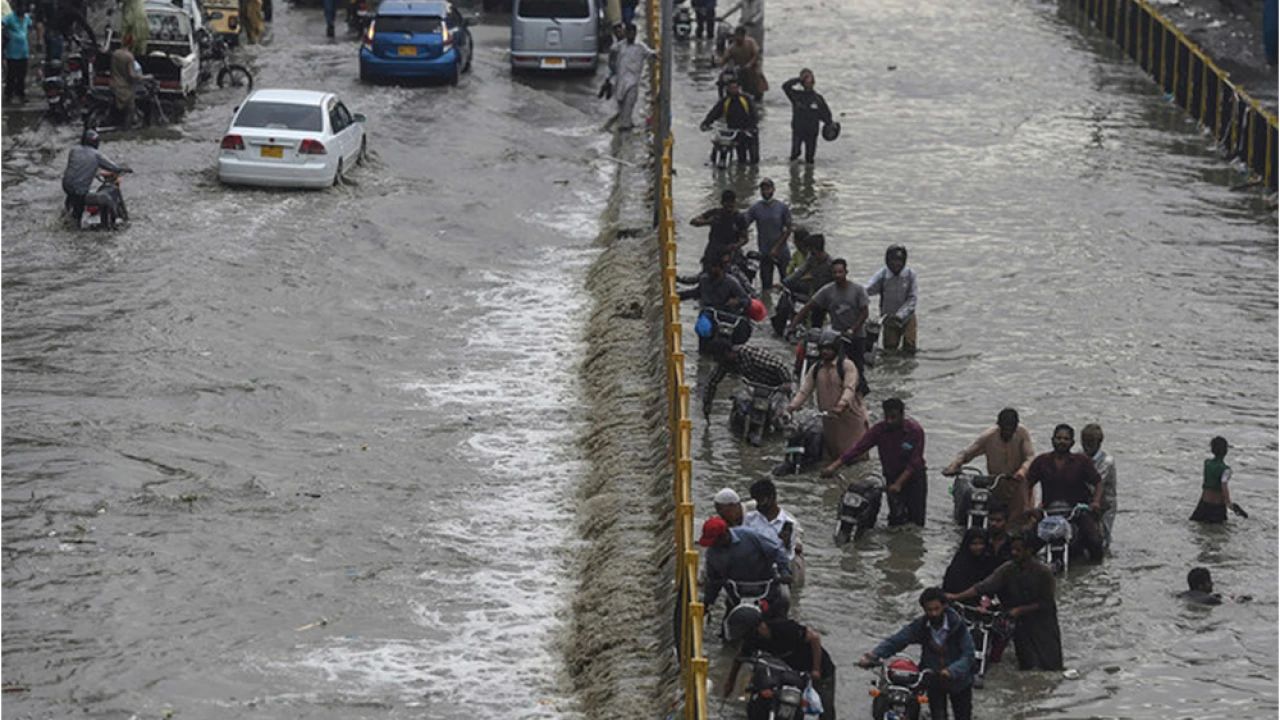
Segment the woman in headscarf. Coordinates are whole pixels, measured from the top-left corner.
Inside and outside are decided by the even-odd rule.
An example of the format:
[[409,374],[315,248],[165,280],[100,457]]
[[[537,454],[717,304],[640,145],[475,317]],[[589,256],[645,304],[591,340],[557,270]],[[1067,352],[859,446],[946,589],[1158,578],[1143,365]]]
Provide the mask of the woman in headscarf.
[[989,558],[984,557],[986,542],[986,531],[981,528],[969,528],[964,534],[962,541],[946,571],[943,582],[943,590],[948,593],[959,593],[985,579],[993,569]]

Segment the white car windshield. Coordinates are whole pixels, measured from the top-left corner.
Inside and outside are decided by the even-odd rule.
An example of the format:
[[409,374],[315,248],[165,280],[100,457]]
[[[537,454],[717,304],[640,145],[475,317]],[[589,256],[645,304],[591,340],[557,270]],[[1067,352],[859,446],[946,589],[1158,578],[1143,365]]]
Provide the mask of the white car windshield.
[[247,103],[242,107],[233,125],[240,127],[261,128],[272,128],[319,132],[323,129],[323,119],[319,106],[274,102],[256,101]]

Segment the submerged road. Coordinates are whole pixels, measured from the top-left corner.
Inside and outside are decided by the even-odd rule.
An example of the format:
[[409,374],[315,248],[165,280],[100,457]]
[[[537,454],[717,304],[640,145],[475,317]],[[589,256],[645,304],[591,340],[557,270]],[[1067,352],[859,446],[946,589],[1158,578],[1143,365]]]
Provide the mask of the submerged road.
[[[139,170],[124,181],[134,223],[117,235],[73,233],[58,224],[59,179],[74,132],[7,116],[3,155],[3,663],[6,717],[179,718],[537,718],[593,715],[572,689],[563,658],[579,570],[575,493],[586,471],[580,368],[589,298],[583,290],[614,165],[602,126],[609,112],[589,78],[511,78],[504,17],[478,27],[475,71],[457,88],[359,85],[354,37],[325,40],[319,9],[278,7],[271,43],[244,53],[260,87],[331,88],[367,118],[373,160],[335,191],[287,193],[222,188],[212,166],[236,97],[206,94],[178,127],[104,141],[103,150]],[[824,231],[859,279],[872,274],[888,243],[904,242],[921,277],[921,354],[873,370],[871,406],[896,393],[929,433],[930,523],[923,531],[874,532],[857,547],[834,548],[826,535],[838,488],[811,475],[783,480],[782,501],[808,530],[809,578],[796,614],[822,633],[840,668],[840,716],[866,717],[865,685],[853,659],[914,613],[919,588],[938,581],[957,539],[939,469],[1007,404],[1018,406],[1042,450],[1054,423],[1100,421],[1121,470],[1115,555],[1060,585],[1067,662],[1079,679],[996,669],[978,699],[979,717],[1274,717],[1276,710],[1276,394],[1276,230],[1254,197],[1226,190],[1233,175],[1179,111],[1166,105],[1139,72],[1056,14],[1054,2],[780,3],[768,10],[770,93],[760,170],[715,175],[696,125],[714,97],[703,44],[677,47],[674,110],[677,138],[676,214],[682,223],[732,185],[744,196],[769,174],[802,223]],[[811,169],[785,163],[788,111],[777,88],[807,65],[846,127]],[[699,514],[719,486],[745,488],[780,456],[780,442],[744,451],[726,433],[722,400],[711,425],[694,425]],[[1255,513],[1224,528],[1190,528],[1201,460],[1214,433],[1231,439],[1236,499]],[[1256,602],[1197,612],[1173,600],[1190,564],[1210,564],[1221,590],[1254,594]],[[705,236],[682,225],[680,260],[691,272]],[[786,352],[763,326],[752,343]],[[712,647],[714,671],[724,672],[729,656]]]
[[[939,583],[961,534],[950,518],[949,480],[939,473],[1006,405],[1018,408],[1039,452],[1048,452],[1054,425],[1100,422],[1118,466],[1119,510],[1112,553],[1104,564],[1077,568],[1057,588],[1067,666],[1080,676],[1018,672],[1010,661],[997,666],[976,696],[975,718],[1267,718],[1276,716],[1277,226],[1256,195],[1228,190],[1240,180],[1181,110],[1163,101],[1154,84],[1101,37],[1086,34],[1051,2],[818,2],[771,4],[765,67],[768,80],[760,167],[717,172],[707,164],[710,142],[696,127],[716,98],[707,42],[677,47],[674,107],[677,172],[674,189],[682,274],[695,272],[707,235],[686,221],[716,203],[725,186],[754,201],[759,178],[772,177],[799,224],[826,234],[828,251],[849,261],[850,277],[864,282],[882,265],[885,247],[902,242],[919,277],[920,354],[889,358],[869,373],[868,411],[876,421],[884,398],[898,395],[927,432],[930,519],[922,530],[876,530],[856,546],[834,547],[831,538],[840,487],[814,473],[779,480],[781,504],[807,529],[808,581],[796,606],[797,617],[820,632],[838,667],[840,717],[869,718],[868,673],[853,666],[858,657],[917,614],[922,588]],[[710,424],[695,418],[693,455],[699,516],[712,513],[711,495],[726,484],[742,493],[781,459],[782,439],[747,449],[730,436],[726,420],[732,383],[725,383]],[[788,163],[790,110],[780,86],[808,66],[844,129],[836,143],[821,142],[815,167]],[[1218,433],[1230,439],[1236,480],[1231,497],[1262,511],[1220,527],[1198,527],[1186,520],[1198,500],[1202,462]],[[1210,566],[1219,591],[1255,595],[1255,602],[1203,611],[1174,599],[1193,565]],[[716,696],[732,656],[715,645],[710,652]],[[792,350],[759,325],[751,342],[786,356]],[[695,307],[685,303],[685,348],[694,347]],[[715,363],[699,357],[695,372],[705,379]]]
[[505,18],[477,27],[474,69],[457,88],[360,85],[354,36],[327,41],[319,8],[278,6],[272,42],[244,53],[260,86],[337,90],[353,112],[366,113],[373,161],[353,173],[349,186],[324,192],[281,192],[223,188],[214,171],[217,145],[239,98],[206,94],[179,127],[104,140],[103,151],[137,169],[123,184],[134,222],[113,236],[72,232],[59,225],[60,177],[74,132],[44,125],[5,136],[3,213],[4,679],[27,691],[5,694],[5,717],[157,717],[168,707],[184,718],[269,717],[343,718],[575,717],[560,650],[576,578],[566,570],[575,547],[573,492],[584,469],[575,441],[582,429],[577,371],[588,299],[582,289],[612,171],[602,105],[589,78],[510,78]]

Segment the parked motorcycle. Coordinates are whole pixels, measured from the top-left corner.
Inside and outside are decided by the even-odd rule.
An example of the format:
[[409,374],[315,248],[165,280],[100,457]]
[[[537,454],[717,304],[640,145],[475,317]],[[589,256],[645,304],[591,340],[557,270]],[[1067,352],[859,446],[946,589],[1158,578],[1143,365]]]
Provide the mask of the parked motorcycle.
[[777,476],[801,473],[817,464],[822,458],[824,440],[823,436],[822,413],[808,413],[798,419],[793,418],[787,429],[787,442],[784,451],[784,459],[772,469],[772,474]]
[[[842,495],[837,510],[837,522],[834,538],[837,545],[847,544],[851,538],[856,541],[875,525],[878,516],[885,487],[884,479],[878,474],[869,473],[850,483]],[[842,475],[836,475],[837,479],[843,480]]]
[[923,708],[928,702],[926,688],[934,671],[919,669],[915,662],[904,656],[897,656],[887,663],[880,662],[870,666],[878,672],[869,692],[873,699],[871,711],[874,720],[919,720]]
[[1081,503],[1074,506],[1060,502],[1051,504],[1044,509],[1044,516],[1037,526],[1037,534],[1044,544],[1041,551],[1042,558],[1055,575],[1065,575],[1069,569],[1069,560],[1073,547],[1080,536],[1078,521],[1081,514],[1089,511],[1088,504]]
[[230,53],[226,40],[222,35],[210,32],[207,28],[201,28],[197,34],[201,52],[200,75],[200,84],[214,78],[218,87],[244,88],[246,93],[251,92],[253,87],[253,78],[246,66],[230,63]]
[[128,212],[121,193],[119,174],[101,169],[97,176],[99,183],[96,189],[85,196],[84,205],[79,221],[79,229],[84,230],[116,230],[122,222],[128,222]]
[[984,597],[982,605],[974,606],[961,603],[956,603],[950,606],[956,609],[968,625],[973,640],[976,669],[974,673],[973,684],[975,688],[983,688],[985,681],[985,675],[993,647],[998,640],[1007,640],[1012,637],[1015,621],[1000,609],[998,602]]
[[955,476],[952,487],[954,518],[957,523],[968,528],[976,527],[986,529],[990,506],[993,500],[992,494],[999,485],[1004,475],[993,476],[982,474],[975,468],[966,465]]
[[778,418],[784,410],[789,398],[789,393],[784,386],[759,385],[743,380],[743,388],[734,393],[730,413],[730,427],[732,431],[757,448],[761,443],[764,434],[769,431],[782,428]]
[[801,720],[808,705],[804,695],[809,682],[805,674],[795,670],[778,658],[763,652],[757,652],[745,660],[753,664],[752,678],[747,688],[748,697],[747,710],[747,720]]

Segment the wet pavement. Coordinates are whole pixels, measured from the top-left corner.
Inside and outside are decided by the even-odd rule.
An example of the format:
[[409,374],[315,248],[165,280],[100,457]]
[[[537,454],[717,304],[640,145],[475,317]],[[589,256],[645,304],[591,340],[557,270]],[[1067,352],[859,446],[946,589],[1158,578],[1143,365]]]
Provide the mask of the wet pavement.
[[[1277,224],[1256,194],[1230,191],[1241,180],[1181,110],[1166,103],[1147,77],[1094,32],[1083,33],[1055,2],[953,3],[792,3],[768,10],[767,94],[760,167],[716,172],[707,163],[710,141],[696,126],[716,98],[706,43],[678,47],[675,87],[676,201],[682,273],[693,273],[707,237],[687,219],[714,205],[725,186],[755,200],[758,179],[772,177],[799,224],[826,233],[828,252],[849,260],[850,276],[865,281],[880,267],[888,244],[905,243],[919,278],[920,354],[889,357],[869,373],[868,410],[878,420],[881,400],[896,394],[925,429],[930,480],[927,527],[887,531],[882,525],[856,545],[837,548],[831,540],[839,485],[812,474],[779,479],[781,502],[805,529],[808,584],[800,594],[796,616],[820,632],[838,667],[838,712],[844,718],[869,717],[868,673],[853,666],[858,657],[915,615],[921,589],[939,583],[961,534],[952,521],[949,481],[938,472],[1008,405],[1018,407],[1040,453],[1048,450],[1053,425],[1099,422],[1119,469],[1119,509],[1112,555],[1101,565],[1076,568],[1057,590],[1067,667],[1079,674],[1020,673],[1007,661],[995,667],[976,699],[975,718],[1273,718],[1277,712],[1276,439]],[[712,513],[711,495],[726,484],[744,492],[782,458],[780,437],[757,449],[742,447],[727,431],[729,383],[724,383],[710,424],[695,418],[693,452],[699,517]],[[845,127],[836,143],[820,143],[816,166],[788,164],[790,110],[779,88],[804,66],[815,70],[818,87]],[[1217,528],[1189,524],[1210,439],[1220,433],[1232,441],[1233,499],[1261,511]],[[1174,598],[1192,565],[1210,566],[1219,591],[1255,595],[1253,604],[1191,609]],[[787,357],[791,351],[762,324],[751,342]],[[712,642],[713,687],[719,688],[731,656]],[[693,347],[694,304],[685,303],[686,348]],[[699,357],[695,373],[705,379],[714,363]]]
[[6,125],[4,156],[4,505],[4,666],[6,718],[89,717],[280,717],[335,718],[577,717],[577,707],[559,647],[570,615],[575,497],[584,469],[575,441],[583,429],[578,370],[589,298],[583,288],[614,163],[607,159],[606,111],[590,78],[510,78],[506,57],[509,32],[501,16],[477,28],[474,70],[457,88],[359,85],[355,36],[327,41],[320,9],[280,7],[270,43],[242,54],[260,86],[333,89],[367,119],[373,161],[353,172],[347,186],[315,193],[223,188],[215,178],[216,147],[239,97],[205,94],[179,126],[104,140],[105,153],[137,170],[123,180],[133,225],[116,234],[73,233],[59,224],[61,170],[76,134],[69,128]]

